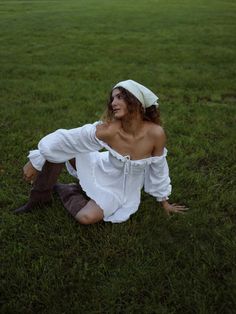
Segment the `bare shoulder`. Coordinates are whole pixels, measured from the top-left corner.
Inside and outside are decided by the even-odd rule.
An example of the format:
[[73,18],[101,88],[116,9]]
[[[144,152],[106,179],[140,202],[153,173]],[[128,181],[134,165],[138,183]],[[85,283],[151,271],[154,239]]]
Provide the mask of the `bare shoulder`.
[[159,125],[153,123],[149,123],[148,126],[148,135],[155,141],[165,141],[166,139],[166,137],[164,129]]
[[104,141],[110,138],[115,135],[119,127],[118,123],[114,122],[107,123],[105,122],[96,126],[96,134],[97,138]]
[[153,151],[152,155],[155,156],[161,156],[163,153],[166,142],[166,137],[164,129],[160,126],[153,123],[152,122],[149,126],[148,130],[148,134],[150,138],[153,142]]

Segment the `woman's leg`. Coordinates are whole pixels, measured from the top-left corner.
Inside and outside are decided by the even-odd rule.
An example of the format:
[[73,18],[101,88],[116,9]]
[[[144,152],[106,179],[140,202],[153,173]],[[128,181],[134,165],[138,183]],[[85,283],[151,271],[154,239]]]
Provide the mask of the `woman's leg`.
[[75,218],[79,223],[84,224],[93,224],[103,220],[104,214],[103,215],[103,210],[97,205],[95,201],[91,200],[89,200],[87,204],[76,214]]
[[[93,224],[103,220],[104,214],[103,216],[103,211],[96,203],[96,202],[85,196],[80,186],[81,191],[74,198],[72,197],[68,203],[63,205],[67,208],[67,209],[78,222],[82,224]],[[69,161],[72,166],[76,171],[76,168],[75,159],[73,159]],[[83,201],[85,203],[82,208]],[[82,196],[81,194],[82,191]]]
[[32,186],[32,188],[30,194],[29,201],[24,205],[14,210],[14,213],[19,214],[28,212],[34,209],[35,208],[44,206],[48,204],[52,201],[52,190],[54,185],[57,181],[57,179],[59,176],[64,166],[64,163],[59,163],[57,164],[46,161],[43,167],[41,173],[40,171],[38,175]]
[[73,217],[77,216],[76,215],[88,202],[90,200],[79,184],[80,183],[65,184],[59,183],[55,185],[54,186],[54,190],[58,195],[64,206]]

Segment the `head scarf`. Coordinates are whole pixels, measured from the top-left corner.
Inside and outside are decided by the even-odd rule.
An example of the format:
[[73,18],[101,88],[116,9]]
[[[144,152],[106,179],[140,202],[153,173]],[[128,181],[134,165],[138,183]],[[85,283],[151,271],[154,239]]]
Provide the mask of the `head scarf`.
[[123,87],[124,88],[134,95],[141,103],[144,109],[145,109],[153,105],[157,106],[158,108],[159,104],[157,102],[158,98],[153,92],[144,86],[135,81],[131,80],[125,80],[127,81],[122,81],[116,84],[113,88],[114,89],[119,87]]

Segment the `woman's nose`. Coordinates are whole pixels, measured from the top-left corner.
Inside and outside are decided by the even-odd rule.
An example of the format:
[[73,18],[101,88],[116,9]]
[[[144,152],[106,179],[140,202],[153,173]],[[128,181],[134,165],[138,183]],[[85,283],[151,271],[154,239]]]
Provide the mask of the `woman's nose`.
[[115,106],[117,103],[115,97],[112,102],[112,106]]

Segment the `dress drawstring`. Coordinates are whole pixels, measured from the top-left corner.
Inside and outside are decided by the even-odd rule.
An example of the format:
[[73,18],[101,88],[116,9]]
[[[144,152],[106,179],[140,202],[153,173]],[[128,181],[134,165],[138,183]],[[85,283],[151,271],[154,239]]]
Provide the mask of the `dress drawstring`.
[[124,173],[126,176],[129,172],[130,168],[130,156],[128,155],[123,157],[125,158],[124,166]]
[[126,194],[125,196],[126,188],[126,177],[128,173],[129,175],[130,169],[130,156],[128,155],[123,157],[125,158],[124,165],[124,169],[123,184],[123,199],[125,202],[126,198]]

